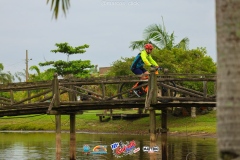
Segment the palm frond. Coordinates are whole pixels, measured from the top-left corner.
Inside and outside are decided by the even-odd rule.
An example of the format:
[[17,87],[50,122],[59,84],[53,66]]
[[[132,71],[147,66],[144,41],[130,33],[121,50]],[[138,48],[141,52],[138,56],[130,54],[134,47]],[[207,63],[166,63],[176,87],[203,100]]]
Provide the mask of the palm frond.
[[148,43],[148,40],[139,40],[137,41],[132,41],[130,44],[129,48],[131,48],[132,50],[139,49],[137,50],[142,50],[143,49],[145,44]]
[[165,48],[166,44],[167,46],[168,40],[168,33],[164,30],[163,26],[155,24],[153,24],[149,26],[144,30],[144,37],[148,37],[147,36],[151,38],[155,43],[158,47],[159,48]]
[[2,63],[0,63],[0,73],[4,68],[4,67]]
[[169,35],[169,34],[166,30],[163,19],[162,17],[163,25],[159,24],[154,24],[150,25],[144,30],[143,35],[144,40],[136,41],[131,42],[130,48],[135,49],[143,49],[145,44],[150,40],[153,44],[155,48],[160,49],[166,49],[170,50],[173,48],[182,48],[186,50],[188,49],[188,45],[189,41],[188,38],[184,38],[181,42],[176,45],[175,44],[175,39],[174,32]]
[[[62,5],[62,10],[65,16],[66,16],[66,11],[69,9],[70,5],[70,0],[51,0],[51,5],[51,10],[53,10],[53,15],[55,18],[56,19],[58,18],[59,10],[60,2]],[[50,1],[50,0],[47,0],[47,5]]]
[[37,75],[40,75],[40,68],[39,70],[38,66],[34,65],[35,66],[32,66],[28,69],[32,71],[35,70],[37,73]]
[[189,41],[190,40],[186,37],[182,39],[178,44],[173,47],[177,48],[181,48],[185,50],[188,50]]
[[21,81],[22,83],[22,78],[20,77],[25,77],[27,75],[25,73],[21,72],[16,72],[14,75],[20,83]]

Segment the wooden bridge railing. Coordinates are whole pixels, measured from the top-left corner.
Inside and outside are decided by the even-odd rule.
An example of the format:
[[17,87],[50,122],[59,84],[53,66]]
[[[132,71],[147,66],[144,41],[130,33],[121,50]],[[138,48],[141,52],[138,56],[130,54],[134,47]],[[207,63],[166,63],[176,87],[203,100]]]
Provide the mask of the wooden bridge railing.
[[[58,79],[56,74],[55,77],[52,81],[30,82],[13,83],[5,85],[0,85],[0,116],[2,116],[8,112],[8,115],[13,115],[24,114],[24,109],[26,114],[42,113],[46,113],[54,108],[62,106],[74,107],[78,106],[78,110],[82,106],[101,105],[117,105],[122,106],[125,104],[130,104],[134,105],[134,102],[144,104],[145,100],[145,96],[141,97],[128,98],[127,95],[134,89],[130,86],[137,82],[142,82],[141,86],[146,86],[149,84],[144,81],[139,80],[139,76],[106,77],[82,79],[77,79],[73,78],[69,79]],[[215,75],[187,74],[169,74],[165,75],[158,75],[156,79],[157,86],[160,88],[164,88],[178,94],[175,96],[163,96],[161,89],[157,96],[157,102],[166,100],[167,102],[178,101],[183,102],[187,101],[204,102],[215,102],[216,98],[215,93],[209,94],[207,86],[208,82],[215,83],[216,79]],[[203,87],[202,92],[186,87],[184,83],[188,82],[201,83],[202,87]],[[175,82],[175,86],[168,83],[172,81]],[[123,84],[125,84],[125,91],[124,89]],[[101,109],[101,106],[97,108]]]

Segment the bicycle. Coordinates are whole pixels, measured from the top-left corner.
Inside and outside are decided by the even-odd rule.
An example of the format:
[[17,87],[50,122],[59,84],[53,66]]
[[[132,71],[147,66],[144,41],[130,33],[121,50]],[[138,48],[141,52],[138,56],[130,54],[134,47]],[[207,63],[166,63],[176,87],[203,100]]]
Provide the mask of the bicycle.
[[[137,82],[125,82],[120,85],[119,89],[119,93],[123,93],[119,96],[119,99],[132,98],[138,98],[145,97],[148,91],[148,82],[148,75],[147,75],[145,81],[141,81]],[[167,86],[176,87],[176,85],[173,81],[163,82],[157,81],[158,93],[159,91],[161,92],[161,96],[168,92],[168,90]],[[172,89],[170,89],[171,96],[174,97],[176,96],[176,91]],[[161,100],[160,102],[166,103],[171,102],[168,100]],[[158,72],[161,70],[159,69],[156,71]],[[161,76],[158,76],[158,78],[161,78]],[[162,76],[164,76],[163,74]],[[140,82],[140,86],[139,84]]]

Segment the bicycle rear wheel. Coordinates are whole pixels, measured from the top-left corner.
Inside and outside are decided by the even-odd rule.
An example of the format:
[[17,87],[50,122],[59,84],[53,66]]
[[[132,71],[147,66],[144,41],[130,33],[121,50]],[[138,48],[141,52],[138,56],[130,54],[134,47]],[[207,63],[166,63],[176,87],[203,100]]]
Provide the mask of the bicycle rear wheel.
[[[137,83],[135,82],[124,82],[126,83],[122,83],[119,88],[119,92],[117,93],[121,94],[117,97],[120,99],[131,98],[139,98],[144,96],[147,94],[140,88],[142,87],[138,87],[134,88],[132,87]],[[147,82],[145,86],[144,84],[144,87],[147,86]]]

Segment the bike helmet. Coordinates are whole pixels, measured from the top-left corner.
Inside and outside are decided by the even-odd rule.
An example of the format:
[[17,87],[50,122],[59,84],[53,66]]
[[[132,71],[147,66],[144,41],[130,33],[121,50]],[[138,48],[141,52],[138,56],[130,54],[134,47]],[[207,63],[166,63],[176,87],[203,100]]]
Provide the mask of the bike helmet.
[[152,44],[148,43],[149,44],[145,44],[144,48],[147,49],[148,49],[152,50],[154,48]]

